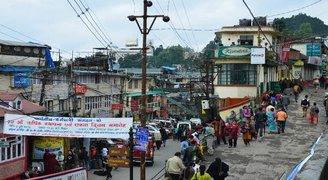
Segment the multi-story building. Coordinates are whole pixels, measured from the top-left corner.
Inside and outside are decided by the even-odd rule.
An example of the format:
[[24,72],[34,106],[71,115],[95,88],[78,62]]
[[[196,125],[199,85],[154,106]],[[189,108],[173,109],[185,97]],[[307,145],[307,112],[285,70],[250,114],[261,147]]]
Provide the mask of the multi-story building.
[[[240,20],[239,25],[231,26],[225,26],[219,31],[215,33],[218,38],[222,40],[215,54],[215,63],[220,65],[215,83],[215,94],[223,98],[231,97],[232,98],[255,97],[264,92],[269,90],[271,82],[275,82],[278,81],[277,70],[278,64],[275,57],[276,57],[272,51],[274,51],[279,37],[279,32],[271,26],[267,25],[265,18],[259,18],[257,19],[261,26],[260,30],[256,23],[246,19]],[[255,64],[251,63],[251,53],[252,48],[265,48],[265,61],[260,64]]]

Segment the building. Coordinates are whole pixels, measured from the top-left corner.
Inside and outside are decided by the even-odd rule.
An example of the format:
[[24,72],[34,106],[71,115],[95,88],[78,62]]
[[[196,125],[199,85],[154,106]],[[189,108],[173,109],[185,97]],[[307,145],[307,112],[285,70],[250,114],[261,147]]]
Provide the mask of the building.
[[[240,21],[239,25],[231,26],[225,26],[219,31],[215,33],[218,39],[222,39],[219,45],[214,58],[215,63],[220,65],[218,70],[218,74],[215,83],[215,95],[219,95],[221,99],[229,97],[233,98],[254,97],[259,97],[260,94],[271,89],[271,84],[278,81],[277,70],[278,64],[274,53],[279,36],[279,32],[267,24],[265,18],[259,18],[258,21],[261,26],[261,31],[254,21],[244,19]],[[252,48],[264,48],[265,52],[261,56],[265,56],[262,63],[252,63],[251,60]]]
[[23,97],[21,93],[13,92],[0,92],[0,150],[1,154],[0,159],[0,179],[20,179],[21,174],[27,170],[28,166],[28,162],[31,156],[30,155],[29,146],[31,143],[29,138],[25,136],[4,134],[3,135],[4,116],[6,114],[17,114],[36,115],[45,114],[45,108],[31,102],[27,100]]

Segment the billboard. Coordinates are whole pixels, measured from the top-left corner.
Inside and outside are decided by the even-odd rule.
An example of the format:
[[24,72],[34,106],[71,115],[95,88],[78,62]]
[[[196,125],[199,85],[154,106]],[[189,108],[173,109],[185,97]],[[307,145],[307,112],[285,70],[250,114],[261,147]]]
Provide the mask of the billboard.
[[31,80],[26,73],[16,73],[13,77],[13,87],[27,87],[31,86]]
[[309,56],[321,56],[321,44],[319,43],[312,43],[310,44],[306,44],[306,55]]
[[251,48],[251,64],[265,64],[265,48]]
[[218,57],[221,58],[249,58],[249,57],[251,53],[251,48],[248,46],[219,46]]
[[43,159],[43,156],[45,152],[45,150],[49,150],[49,153],[53,153],[57,156],[59,151],[62,151],[60,152],[64,153],[64,148],[63,150],[64,144],[64,138],[60,137],[40,137],[38,138],[33,140],[33,159]]
[[67,117],[34,116],[21,115],[11,114],[5,114],[3,134],[11,134],[33,136],[40,136],[63,137],[92,138],[120,138],[127,139],[129,136],[129,129],[132,125],[133,118],[89,118]]

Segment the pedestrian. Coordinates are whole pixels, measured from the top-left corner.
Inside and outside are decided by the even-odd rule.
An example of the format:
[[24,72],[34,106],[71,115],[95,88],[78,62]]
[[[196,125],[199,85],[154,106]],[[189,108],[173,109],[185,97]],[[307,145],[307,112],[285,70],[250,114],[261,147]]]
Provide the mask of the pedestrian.
[[73,169],[75,166],[75,158],[72,152],[72,150],[70,150],[69,149],[68,154],[66,158],[65,168],[66,170],[71,169]]
[[262,105],[263,105],[267,106],[270,101],[271,98],[270,98],[269,94],[266,93],[263,97],[262,100]]
[[206,172],[206,166],[204,165],[200,165],[199,170],[201,172],[196,172],[192,178],[192,180],[211,180],[211,176]]
[[319,87],[320,82],[319,81],[319,77],[318,76],[313,79],[313,84],[315,88],[315,92],[316,94]]
[[328,86],[328,76],[325,76],[325,90],[327,90]]
[[195,170],[193,169],[194,163],[189,163],[187,167],[183,170],[183,175],[182,180],[191,180],[191,179],[195,173]]
[[162,143],[165,148],[166,145],[166,141],[168,137],[165,127],[161,127],[160,130],[161,137],[162,139]]
[[317,105],[316,102],[314,102],[312,107],[310,109],[311,120],[310,118],[311,124],[312,122],[315,126],[316,125],[318,124],[318,120],[319,108],[315,105]]
[[83,164],[83,167],[87,169],[88,170],[90,170],[89,162],[89,158],[88,153],[86,149],[86,147],[83,147],[81,152],[80,154],[80,158]]
[[206,139],[207,151],[209,155],[213,155],[214,151],[213,147],[213,143],[215,134],[214,128],[210,126],[209,125],[204,123],[204,138]]
[[63,156],[62,151],[59,151],[57,156],[56,159],[58,162],[60,166],[60,171],[63,171],[64,169],[64,154]]
[[271,108],[270,111],[266,112],[266,116],[267,122],[269,129],[269,133],[275,132],[276,130],[275,119],[275,115],[274,108]]
[[187,137],[182,137],[182,140],[180,144],[180,151],[182,155],[182,158],[183,162],[186,162],[187,158],[187,150],[189,146],[189,141],[188,143]]
[[235,119],[236,121],[236,114],[234,110],[233,109],[230,113],[230,114],[227,119],[227,122],[230,123],[232,123]]
[[273,108],[275,112],[275,107],[271,104],[273,103],[269,103],[269,104],[266,108],[266,112],[271,112],[269,111]]
[[239,132],[239,127],[236,120],[230,125],[229,125],[227,129],[228,129],[229,135],[229,148],[232,148],[232,145],[235,149],[237,145],[237,141]]
[[251,135],[252,128],[250,124],[251,123],[247,121],[244,126],[242,126],[243,139],[245,146],[250,145]]
[[298,99],[299,98],[300,88],[298,84],[296,82],[293,87],[293,92],[295,100],[296,104]]
[[279,109],[276,114],[277,121],[278,125],[278,134],[280,134],[280,132],[284,133],[286,122],[286,121],[288,117],[287,113],[281,109]]
[[159,150],[161,146],[162,140],[161,133],[159,132],[155,132],[154,134],[154,138],[157,150]]
[[[325,107],[326,117],[328,117],[328,104],[327,100],[328,98],[326,94],[326,97],[323,103],[324,107]],[[327,118],[326,124],[328,125],[328,120]]]
[[45,152],[43,156],[44,169],[48,169],[47,165],[48,167],[48,160],[50,159],[51,155],[49,152],[49,149],[45,149]]
[[210,165],[207,170],[207,173],[211,175],[211,177],[215,180],[224,180],[228,175],[229,167],[230,166],[223,162],[222,161],[218,156]]
[[50,154],[50,156],[48,160],[48,165],[45,169],[44,171],[44,175],[52,174],[58,172],[59,172],[60,165],[59,164],[57,160],[56,159],[56,155],[54,154]]
[[168,174],[171,180],[180,180],[180,177],[182,173],[185,168],[185,167],[180,157],[181,155],[181,153],[180,152],[176,152],[173,157],[169,158],[166,163],[166,171]]
[[307,117],[307,110],[310,106],[310,102],[308,98],[308,94],[307,96],[306,94],[304,99],[302,99],[301,103],[303,114],[302,118],[303,117]]
[[262,110],[262,108],[259,108],[258,111],[255,116],[255,126],[256,132],[259,136],[260,137],[259,141],[262,141],[265,125],[266,117],[265,113]]
[[288,109],[288,106],[290,103],[289,95],[288,97],[286,93],[284,93],[281,97],[281,103],[283,108],[287,113]]
[[112,179],[112,173],[111,175],[112,167],[110,166],[110,162],[108,157],[107,159],[104,159],[104,165],[106,169],[106,180]]
[[320,84],[320,88],[324,88],[325,79],[324,75],[321,75],[319,79]]
[[250,112],[247,106],[243,106],[243,111],[242,109],[243,117],[242,121],[245,122],[247,119],[249,121],[251,116],[250,113]]
[[96,169],[97,159],[97,150],[95,146],[92,146],[91,149],[91,169]]
[[220,116],[216,119],[216,120],[212,122],[214,123],[212,123],[214,127],[216,139],[217,141],[217,145],[220,145],[221,141],[222,138],[223,143],[226,144],[227,144],[225,137],[225,130],[224,132],[225,127],[225,123]]

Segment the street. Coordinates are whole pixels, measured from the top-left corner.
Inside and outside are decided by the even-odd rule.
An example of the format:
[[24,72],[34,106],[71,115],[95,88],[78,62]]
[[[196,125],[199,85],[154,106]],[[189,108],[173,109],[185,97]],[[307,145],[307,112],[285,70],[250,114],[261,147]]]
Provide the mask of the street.
[[[166,160],[174,155],[174,153],[180,150],[180,143],[177,141],[173,141],[172,139],[168,139],[166,147],[161,146],[160,150],[155,150],[155,162],[153,166],[152,167],[148,166],[146,166],[146,179],[149,180],[155,176],[160,170],[164,168]],[[128,180],[130,176],[129,172],[129,168],[120,168],[117,170],[113,170],[112,172],[113,178],[111,179],[116,180]],[[101,176],[95,175],[93,174],[94,170],[92,170],[88,172],[88,176],[89,180],[105,180],[107,176]],[[135,165],[133,170],[134,174],[134,176],[133,174],[134,179],[140,179],[140,167],[139,165]],[[163,171],[159,174],[161,175],[165,172]],[[156,176],[155,180],[159,178],[159,176]]]

